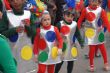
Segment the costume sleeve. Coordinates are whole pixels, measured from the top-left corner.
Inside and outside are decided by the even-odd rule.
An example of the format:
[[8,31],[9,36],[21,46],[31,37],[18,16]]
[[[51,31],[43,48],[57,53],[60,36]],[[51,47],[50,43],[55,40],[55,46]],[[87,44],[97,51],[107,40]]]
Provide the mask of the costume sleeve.
[[58,48],[61,49],[62,49],[63,45],[63,40],[57,27],[54,27],[55,33],[56,33],[56,37],[58,41],[59,45],[58,43]]
[[31,14],[30,22],[30,26],[25,26],[25,28],[27,31],[27,35],[30,37],[35,37],[36,33],[36,26],[33,20],[35,19],[32,17],[35,17],[34,14]]
[[4,0],[5,5],[7,10],[10,10],[11,8],[9,3],[8,0]]
[[34,47],[33,51],[34,55],[38,55],[39,51],[38,48],[40,35],[40,29],[37,29],[36,33],[37,31],[37,33],[34,40]]
[[9,28],[9,23],[6,13],[4,13],[3,16],[2,20],[0,20],[0,33],[7,37],[8,38],[12,35],[16,34],[17,32],[16,33],[16,28],[15,27],[13,28]]
[[83,40],[79,30],[77,26],[76,28],[75,35],[74,35],[77,39],[81,47],[85,46],[82,44],[84,44],[84,40]]
[[83,9],[80,16],[78,20],[78,28],[80,29],[82,23],[86,16],[86,9]]
[[102,9],[101,16],[101,18],[104,24],[103,26],[107,28],[110,33],[110,25],[108,20],[107,15],[104,9]]
[[107,4],[108,3],[107,5],[109,10],[110,10],[110,0],[108,0]]

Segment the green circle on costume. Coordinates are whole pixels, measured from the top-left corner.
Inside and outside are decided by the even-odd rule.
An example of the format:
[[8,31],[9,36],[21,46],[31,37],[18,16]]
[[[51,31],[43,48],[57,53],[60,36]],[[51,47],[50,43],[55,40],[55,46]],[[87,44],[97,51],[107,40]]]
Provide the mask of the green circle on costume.
[[73,57],[77,57],[78,53],[77,49],[78,48],[74,47],[71,49],[71,53]]
[[63,47],[62,51],[64,52],[66,50],[67,46],[67,45],[64,41],[63,43]]
[[98,37],[99,42],[103,42],[105,40],[104,35],[104,34],[105,33],[101,32]]
[[29,46],[27,45],[23,47],[21,51],[21,55],[22,59],[26,60],[30,60],[32,57],[32,48]]
[[52,54],[51,55],[53,59],[56,59],[58,55],[58,48],[57,47],[53,47],[52,50]]
[[87,28],[85,32],[85,36],[88,38],[92,38],[95,34],[94,29],[90,28]]
[[40,62],[44,62],[47,61],[48,57],[48,56],[47,52],[44,51],[40,53],[38,57],[38,59]]

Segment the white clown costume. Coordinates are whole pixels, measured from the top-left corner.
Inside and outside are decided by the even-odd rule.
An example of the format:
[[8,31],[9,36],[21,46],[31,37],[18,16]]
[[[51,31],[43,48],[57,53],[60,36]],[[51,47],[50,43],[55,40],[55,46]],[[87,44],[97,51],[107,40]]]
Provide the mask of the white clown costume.
[[34,46],[34,54],[37,55],[38,55],[38,59],[40,64],[50,65],[53,64],[60,63],[61,61],[60,56],[58,56],[58,49],[62,49],[62,40],[58,32],[58,29],[57,28],[53,26],[49,26],[49,27],[48,31],[46,27],[46,29],[42,27],[41,26],[40,31],[38,28],[39,32],[36,34],[38,34],[35,39]]
[[[78,55],[78,50],[76,49],[75,42],[73,42],[73,36],[75,35],[77,24],[75,21],[72,21],[72,23],[70,25],[65,25],[64,21],[60,21],[61,25],[60,31],[64,41],[64,45],[67,45],[66,48],[65,48],[66,50],[64,50],[64,61],[73,61],[73,60],[76,60],[77,57]],[[65,30],[65,31],[62,30]],[[73,52],[74,52],[74,55]],[[67,31],[65,32],[65,31]],[[68,32],[66,33],[66,32]],[[73,50],[74,49],[74,50]]]
[[[21,33],[17,33],[11,36],[10,36],[9,40],[12,47],[12,53],[13,53],[15,58],[17,61],[18,73],[24,73],[29,72],[35,69],[34,68],[35,65],[32,58],[33,57],[32,48],[31,38],[28,37],[26,31],[28,30],[25,31]],[[25,24],[23,24],[23,20],[27,19],[30,20],[31,15],[30,11],[28,11],[24,10],[24,14],[22,15],[16,15],[12,12],[14,11],[9,10],[11,11],[7,11],[7,15],[10,25],[9,26],[10,30],[11,28],[15,28],[21,26],[25,27]]]

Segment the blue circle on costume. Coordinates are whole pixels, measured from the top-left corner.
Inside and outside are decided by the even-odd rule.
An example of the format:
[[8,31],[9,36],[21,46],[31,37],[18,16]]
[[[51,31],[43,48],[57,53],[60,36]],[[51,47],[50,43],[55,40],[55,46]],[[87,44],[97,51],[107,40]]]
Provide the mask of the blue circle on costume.
[[53,42],[56,38],[56,36],[55,32],[51,31],[48,31],[45,36],[47,41],[49,42]]
[[[101,27],[102,25],[102,21],[100,17],[98,20],[98,26]],[[106,32],[107,30],[107,28],[105,26],[103,31]]]
[[108,28],[104,27],[104,33],[108,30],[106,29]]
[[75,34],[72,39],[73,41],[74,43],[76,39],[76,38]]
[[102,26],[102,22],[101,18],[99,18],[97,23],[99,27]]
[[18,39],[18,33],[16,33],[16,34],[9,37],[9,40],[12,42],[16,42]]

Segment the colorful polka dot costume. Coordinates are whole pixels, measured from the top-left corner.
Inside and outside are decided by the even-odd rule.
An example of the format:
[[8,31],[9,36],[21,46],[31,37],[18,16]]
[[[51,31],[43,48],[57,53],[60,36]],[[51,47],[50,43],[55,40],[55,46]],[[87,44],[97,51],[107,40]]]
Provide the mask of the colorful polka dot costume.
[[50,26],[52,27],[48,30],[46,30],[42,28],[41,27],[40,32],[41,36],[40,34],[39,44],[39,48],[40,50],[38,59],[41,64],[47,64],[45,65],[60,63],[61,61],[59,55],[58,57],[58,52],[57,41],[55,40],[57,40],[55,31],[53,26]]
[[78,52],[76,47],[75,44],[71,45],[73,42],[73,37],[75,34],[76,29],[77,25],[78,24],[74,21],[71,21],[73,22],[69,25],[67,25],[63,22],[65,21],[60,21],[61,26],[60,31],[63,38],[63,43],[64,41],[63,45],[63,49],[62,49],[64,57],[64,61],[71,61],[76,60],[77,56],[78,56]]
[[100,17],[100,12],[102,11],[101,7],[99,7],[95,10],[91,11],[92,10],[89,10],[88,6],[86,9],[87,12],[85,26],[85,36],[86,38],[85,43],[89,45],[93,45],[103,43],[105,41],[104,38],[104,34],[103,29],[100,30],[98,29],[103,27],[98,25],[98,20]]
[[[17,66],[18,70],[18,73],[25,73],[30,71],[34,69],[33,66],[35,66],[35,65],[32,58],[33,58],[32,45],[31,40],[27,35],[26,31],[24,30],[25,31],[21,33],[17,33],[15,34],[10,36],[9,39],[10,44],[12,48],[12,52],[14,56],[17,61],[18,67]],[[13,14],[13,11],[9,10],[11,11],[7,11],[7,16],[10,24],[9,27],[10,29],[16,27],[21,26],[25,27],[23,21],[24,20],[30,20],[31,15],[30,11],[28,11],[24,10],[24,14],[22,15],[17,15]],[[25,65],[29,67],[26,68]]]

